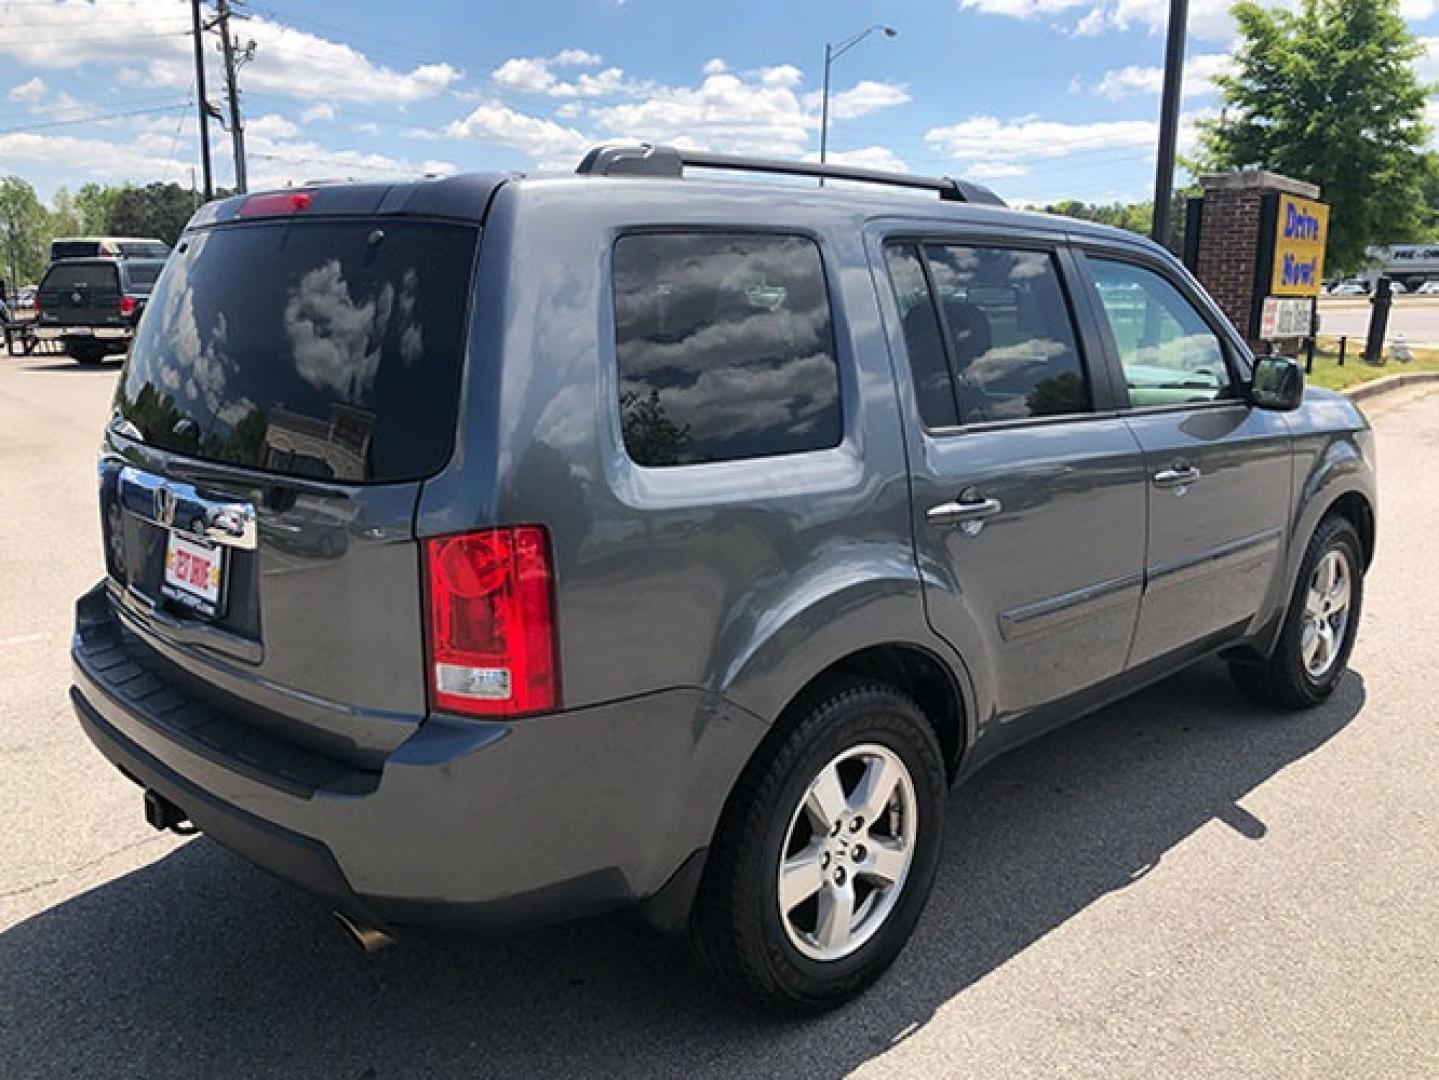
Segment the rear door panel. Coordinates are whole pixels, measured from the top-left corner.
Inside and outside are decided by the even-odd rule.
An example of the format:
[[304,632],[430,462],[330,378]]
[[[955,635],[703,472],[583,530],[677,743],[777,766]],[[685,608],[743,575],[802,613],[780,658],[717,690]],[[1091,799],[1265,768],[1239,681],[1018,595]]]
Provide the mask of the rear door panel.
[[[426,713],[419,559],[410,529],[420,484],[339,487],[287,482],[233,470],[213,470],[167,455],[149,454],[112,436],[100,466],[101,512],[112,591],[129,625],[173,663],[233,702],[258,723],[288,738],[360,764],[373,763],[404,740]],[[169,527],[160,523],[154,492],[191,485],[206,500],[255,508],[255,550],[226,546],[225,606],[218,618],[206,618],[165,596],[161,590],[167,535],[172,528],[193,536],[183,510]]]

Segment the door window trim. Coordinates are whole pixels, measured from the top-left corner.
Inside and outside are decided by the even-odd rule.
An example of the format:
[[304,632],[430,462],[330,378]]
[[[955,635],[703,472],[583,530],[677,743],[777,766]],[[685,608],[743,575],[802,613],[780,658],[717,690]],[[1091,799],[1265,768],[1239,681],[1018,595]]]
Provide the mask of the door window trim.
[[[1232,327],[1219,322],[1209,302],[1199,295],[1161,260],[1141,251],[1091,242],[1077,242],[1072,247],[1078,273],[1092,311],[1098,337],[1102,343],[1116,397],[1118,414],[1127,416],[1222,408],[1249,407],[1243,388],[1250,381],[1244,354],[1237,346]],[[1129,264],[1154,273],[1174,289],[1216,338],[1230,381],[1229,394],[1207,401],[1138,407],[1130,401],[1122,358],[1090,264],[1091,259]]]
[[994,232],[957,232],[927,230],[895,230],[880,237],[880,265],[897,303],[896,287],[888,263],[888,248],[913,246],[917,251],[934,315],[938,322],[957,416],[963,416],[951,326],[938,304],[927,246],[996,248],[1047,254],[1053,264],[1093,408],[1084,412],[983,421],[934,427],[926,425],[919,411],[908,342],[900,325],[897,337],[903,347],[915,413],[925,434],[939,437],[1065,423],[1082,423],[1116,416],[1129,403],[1117,397],[1109,361],[1091,310],[1086,318],[1080,308],[1081,296],[1088,303],[1086,288],[1093,288],[1075,261],[1072,246],[1059,238]]

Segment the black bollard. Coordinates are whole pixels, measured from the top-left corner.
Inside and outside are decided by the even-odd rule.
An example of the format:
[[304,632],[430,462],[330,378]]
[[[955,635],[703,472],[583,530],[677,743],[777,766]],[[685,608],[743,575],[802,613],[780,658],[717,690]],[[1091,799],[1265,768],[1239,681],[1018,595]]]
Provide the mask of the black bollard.
[[1392,303],[1391,283],[1387,277],[1380,277],[1375,284],[1374,293],[1370,300],[1372,307],[1364,355],[1364,359],[1368,362],[1378,364],[1383,362],[1383,350],[1389,314]]
[[1347,344],[1347,336],[1341,336],[1339,340],[1338,363],[1338,367],[1343,367],[1345,360]]

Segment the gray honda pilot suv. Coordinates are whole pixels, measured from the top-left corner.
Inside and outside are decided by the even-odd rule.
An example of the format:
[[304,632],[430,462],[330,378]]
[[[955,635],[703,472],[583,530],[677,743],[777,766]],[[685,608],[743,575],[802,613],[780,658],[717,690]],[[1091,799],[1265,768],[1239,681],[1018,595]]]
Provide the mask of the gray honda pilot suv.
[[[1291,360],[1255,357],[1185,270],[1159,247],[1118,230],[1007,209],[982,187],[954,181],[643,147],[594,150],[572,176],[474,175],[412,183],[322,185],[215,201],[195,214],[158,282],[120,379],[98,466],[106,577],[77,602],[72,703],[90,738],[144,793],[155,827],[196,830],[324,898],[364,942],[419,925],[502,926],[635,907],[656,927],[686,933],[714,973],[768,1004],[804,1011],[835,1005],[876,980],[911,935],[935,878],[949,789],[1003,751],[1213,653],[1228,659],[1241,689],[1284,710],[1323,702],[1347,667],[1375,536],[1372,432],[1345,398],[1310,388]],[[705,167],[829,178],[829,187],[686,177]]]

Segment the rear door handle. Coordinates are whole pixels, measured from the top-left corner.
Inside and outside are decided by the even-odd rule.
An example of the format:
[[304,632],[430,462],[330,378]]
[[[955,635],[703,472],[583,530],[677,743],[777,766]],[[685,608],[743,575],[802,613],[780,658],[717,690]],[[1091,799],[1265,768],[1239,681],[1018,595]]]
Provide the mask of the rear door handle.
[[976,498],[937,504],[927,509],[926,518],[929,525],[935,527],[948,527],[973,522],[978,523],[1002,513],[1003,508],[1001,502],[994,498]]
[[1202,475],[1201,471],[1195,466],[1187,464],[1177,465],[1156,472],[1153,477],[1153,482],[1160,487],[1175,487],[1188,485],[1198,480]]

